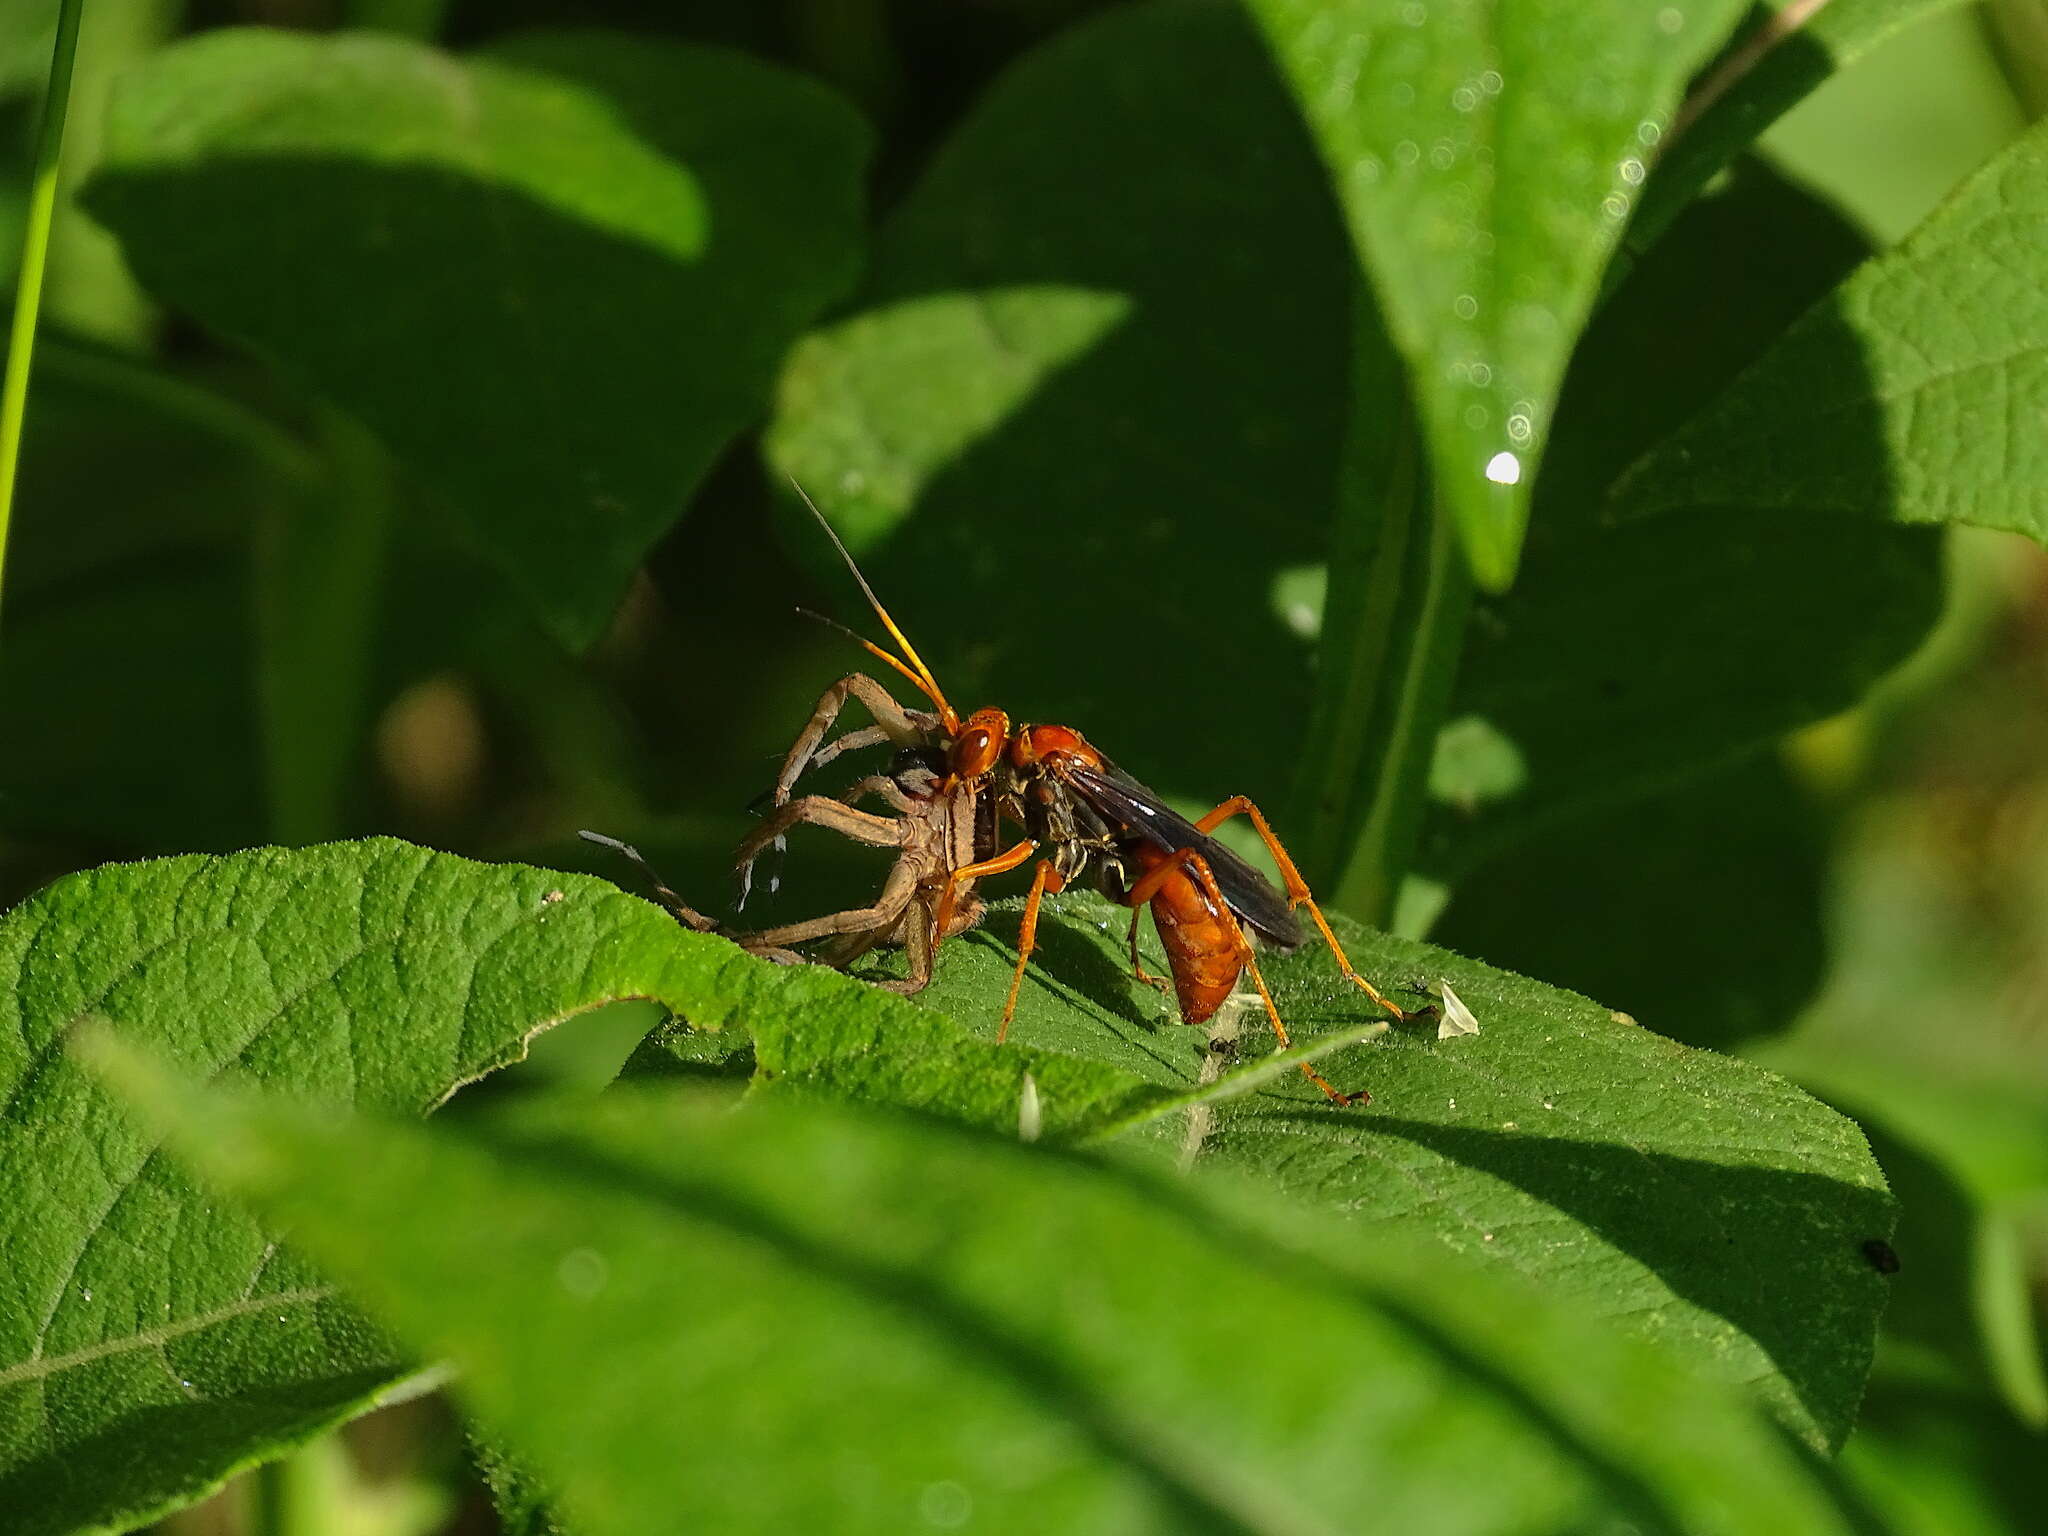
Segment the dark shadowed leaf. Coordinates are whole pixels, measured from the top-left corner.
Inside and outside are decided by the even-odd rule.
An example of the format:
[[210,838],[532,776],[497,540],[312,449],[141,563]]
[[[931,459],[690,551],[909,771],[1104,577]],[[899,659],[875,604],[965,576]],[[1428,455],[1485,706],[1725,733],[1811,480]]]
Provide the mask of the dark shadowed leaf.
[[1849,706],[1922,640],[1937,616],[1942,581],[1933,538],[1803,503],[1797,516],[1718,499],[1705,487],[1654,516],[1616,525],[1605,516],[1607,489],[1632,459],[1706,402],[1864,253],[1862,239],[1815,198],[1750,162],[1722,192],[1691,209],[1669,239],[1639,263],[1590,328],[1567,383],[1560,429],[1544,471],[1523,577],[1512,593],[1475,611],[1447,731],[1439,744],[1422,865],[1453,887],[1474,864],[1586,812],[1675,785]]
[[[1150,783],[1208,804],[1239,790],[1271,803],[1294,776],[1282,756],[1300,737],[1315,619],[1300,590],[1313,584],[1340,455],[1349,309],[1342,234],[1280,93],[1227,10],[1157,4],[1114,14],[1043,49],[998,85],[881,237],[873,307],[802,344],[785,379],[769,453],[822,499],[958,702],[1000,701],[1016,718],[1069,720]],[[1899,530],[1694,510],[1645,528],[1607,529],[1596,517],[1611,478],[1736,372],[1863,252],[1854,234],[1812,198],[1752,169],[1622,287],[1588,337],[1541,485],[1529,580],[1476,615],[1452,717],[1480,719],[1516,753],[1515,782],[1500,795],[1446,790],[1427,843],[1427,864],[1444,878],[1557,816],[1650,791],[1846,706],[1911,647],[1933,617],[1938,579],[1927,540]],[[1057,623],[1023,572],[1057,568],[1061,595]],[[1050,178],[1039,155],[1061,134],[1073,139]],[[796,546],[832,560],[816,530],[796,525]],[[1287,271],[1286,284],[1254,284],[1259,270]]]
[[1630,518],[1710,503],[1776,517],[1822,509],[1872,521],[1963,524],[2014,531],[2048,543],[2048,435],[2038,430],[2038,404],[2048,372],[2048,305],[2043,299],[2048,243],[2048,128],[2037,128],[1970,178],[1900,246],[1870,261],[1785,333],[1765,355],[1632,470],[1617,490],[1617,512]]
[[[1232,7],[1167,2],[1120,9],[1067,33],[1028,57],[992,88],[881,231],[866,306],[855,317],[811,336],[793,353],[767,446],[775,466],[796,476],[832,513],[894,611],[961,703],[997,701],[1019,718],[1071,720],[1148,781],[1191,796],[1280,795],[1308,701],[1309,639],[1289,619],[1281,578],[1322,561],[1342,435],[1353,269],[1323,176],[1284,90],[1244,18]],[[793,524],[793,545],[826,569],[834,559],[816,528]]]
[[1516,972],[1541,975],[1601,999],[1692,1045],[1726,1050],[1744,1039],[1787,1028],[1820,986],[1827,956],[1821,921],[1826,831],[1817,807],[1774,756],[1766,754],[1649,797],[1576,818],[1480,864],[1459,881],[1431,937]]
[[259,840],[265,827],[261,742],[254,711],[253,623],[247,591],[248,540],[265,519],[286,515],[315,473],[312,461],[261,419],[165,373],[53,337],[39,350],[35,405],[27,417],[20,502],[7,564],[5,643],[0,645],[0,718],[35,726],[11,731],[0,759],[0,826],[17,838],[71,839],[89,848],[138,853],[224,848]]
[[90,206],[121,238],[139,276],[158,296],[253,349],[363,420],[452,504],[475,539],[564,641],[586,644],[602,630],[628,576],[732,434],[761,411],[778,357],[801,327],[853,276],[867,134],[850,110],[817,85],[735,54],[595,33],[532,37],[468,61],[387,36],[225,31],[188,41],[155,57],[119,92]]

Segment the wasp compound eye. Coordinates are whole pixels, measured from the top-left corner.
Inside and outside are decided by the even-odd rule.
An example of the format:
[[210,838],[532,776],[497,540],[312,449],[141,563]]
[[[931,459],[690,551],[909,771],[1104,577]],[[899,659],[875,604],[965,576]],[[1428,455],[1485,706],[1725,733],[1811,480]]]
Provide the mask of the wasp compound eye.
[[961,778],[980,778],[995,769],[1009,743],[1010,733],[1008,716],[999,710],[990,708],[976,711],[956,738],[951,749],[952,771]]
[[981,727],[973,727],[964,732],[952,748],[953,772],[962,777],[978,777],[992,770],[1000,756],[1002,743],[992,731]]

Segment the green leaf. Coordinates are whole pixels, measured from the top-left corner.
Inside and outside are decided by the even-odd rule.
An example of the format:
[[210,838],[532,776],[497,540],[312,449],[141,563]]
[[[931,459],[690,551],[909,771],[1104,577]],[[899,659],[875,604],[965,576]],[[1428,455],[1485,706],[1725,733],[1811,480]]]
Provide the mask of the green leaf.
[[[1960,4],[1962,0],[1829,0],[1817,9],[1798,0],[1772,0],[1770,13],[1739,32],[1717,64],[1704,72],[1688,105],[1689,120],[1675,121],[1627,236],[1630,248],[1645,251],[1662,236],[1698,192],[1788,110],[1836,72],[1846,68],[1911,25]],[[1783,17],[1790,11],[1797,17],[1788,29]]]
[[0,94],[11,95],[42,88],[48,74],[59,6],[57,0],[15,0],[0,13]]
[[533,1470],[524,1457],[475,1424],[467,1426],[468,1447],[472,1462],[488,1489],[503,1536],[575,1536],[558,1512],[556,1495]]
[[[1385,989],[1449,983],[1480,1019],[1480,1036],[1438,1042],[1433,1027],[1409,1027],[1321,1058],[1321,1068],[1341,1090],[1369,1089],[1371,1106],[1339,1111],[1292,1071],[1200,1113],[1149,1120],[1119,1143],[1150,1156],[1244,1171],[1373,1233],[1423,1236],[1507,1269],[1676,1350],[1704,1374],[1755,1384],[1788,1425],[1815,1444],[1838,1445],[1852,1420],[1884,1291],[1859,1246],[1891,1232],[1892,1205],[1858,1128],[1785,1081],[1744,1063],[1683,1047],[1580,997],[1424,946],[1337,923],[1353,962]],[[1011,1036],[1023,1050],[1068,1056],[1185,1093],[1199,1087],[1213,1053],[1204,1031],[1181,1027],[1172,1001],[1131,978],[1122,938],[1127,914],[1089,893],[1070,893],[1050,903]],[[992,1038],[1010,978],[1015,903],[1000,903],[982,934],[948,947],[923,1003]],[[1339,1041],[1380,1017],[1317,946],[1262,963],[1295,1039]],[[1014,1058],[1001,1058],[976,1102],[964,1086],[908,1103],[1014,1133],[1019,1076]],[[1263,1053],[1271,1036],[1255,1004],[1234,1015],[1241,1053]],[[840,1088],[892,1103],[888,1076],[870,1066],[866,1083],[844,1074]],[[1040,1091],[1046,1123],[1087,1110]],[[1162,973],[1165,961],[1147,941],[1146,968]]]
[[[1789,1040],[1770,1042],[1765,1056],[1833,1101],[1868,1117],[1873,1143],[1901,1196],[1902,1217],[1896,1241],[1902,1264],[1897,1299],[1886,1315],[1886,1335],[1944,1360],[1950,1380],[2002,1401],[2011,1416],[2037,1434],[2048,1427],[2048,1358],[2031,1294],[2037,1267],[2029,1253],[2048,1177],[2048,1145],[2040,1087],[2026,1080],[2026,1068],[1995,1077],[1913,1059],[1928,1053],[1870,1037],[1843,1038],[1857,1011],[1852,1005],[1831,1018],[1824,1009]],[[1870,978],[1871,968],[1845,968],[1843,974]],[[1928,995],[1935,1010],[1941,1004],[1938,990]]]
[[324,1282],[241,1213],[200,1194],[155,1154],[155,1145],[63,1056],[67,1034],[88,1020],[110,1024],[198,1074],[271,1084],[296,1096],[420,1113],[471,1079],[519,1057],[533,1032],[624,995],[702,995],[722,968],[757,971],[727,945],[680,934],[663,912],[593,880],[516,867],[494,868],[389,841],[112,867],[64,879],[0,920],[0,1253],[0,1503],[21,1535],[127,1527],[199,1496],[228,1475],[360,1411],[402,1373],[400,1358]]
[[[1069,719],[1149,783],[1213,801],[1239,789],[1270,800],[1285,790],[1309,697],[1310,646],[1282,584],[1323,559],[1341,440],[1352,293],[1358,278],[1314,153],[1252,30],[1236,7],[1167,2],[1116,8],[1035,50],[993,85],[881,230],[863,310],[807,338],[792,355],[765,447],[772,462],[817,495],[957,702],[996,701],[1019,719]],[[858,603],[816,529],[805,521],[790,540]],[[1019,573],[1058,568],[1057,622],[1050,622],[1044,591]]]
[[1758,362],[1633,469],[1616,491],[1618,515],[1633,516],[1704,504],[1773,513],[1819,509],[1907,523],[1960,523],[2023,533],[2048,543],[2048,437],[2034,429],[2048,379],[2048,305],[2041,300],[2048,235],[2048,126],[2035,129],[1971,177],[1897,249],[1873,259],[1793,326]]
[[[1441,500],[1454,514],[1476,578],[1487,589],[1504,590],[1515,576],[1533,485],[1565,367],[1644,175],[1647,157],[1690,72],[1721,40],[1741,10],[1735,0],[1657,7],[1635,0],[1519,0],[1513,5],[1393,3],[1387,0],[1255,0],[1249,8],[1266,30],[1320,145],[1395,346],[1406,360]],[[1354,413],[1385,408],[1383,402],[1359,400]]]
[[[11,1263],[0,1298],[0,1505],[38,1510],[41,1532],[143,1519],[357,1411],[396,1376],[401,1363],[312,1273],[247,1220],[191,1191],[59,1054],[74,1025],[102,1020],[200,1073],[273,1084],[297,1096],[416,1112],[518,1054],[536,1028],[624,996],[653,996],[704,1030],[745,1026],[776,1094],[861,1095],[1016,1132],[1025,1071],[1033,1073],[1047,1141],[1127,1133],[1132,1152],[1178,1158],[1201,1125],[1200,1163],[1246,1168],[1317,1201],[1509,1265],[1567,1299],[1587,1299],[1723,1377],[1752,1378],[1802,1434],[1833,1438],[1859,1384],[1878,1292],[1854,1245],[1889,1229],[1889,1205],[1854,1128],[1753,1068],[1671,1046],[1577,999],[1412,945],[1346,935],[1361,963],[1389,980],[1448,977],[1483,1020],[1479,1039],[1349,1047],[1373,1022],[1318,954],[1273,964],[1285,1014],[1334,1076],[1373,1087],[1373,1110],[1336,1111],[1269,1056],[1208,1083],[1202,1037],[1173,1024],[1167,1003],[1126,979],[1115,908],[1073,897],[1050,919],[1010,1048],[959,1036],[939,1013],[820,969],[774,967],[677,928],[662,911],[578,877],[483,865],[380,842],[113,868],[65,880],[0,922],[0,963],[14,1014],[0,1066],[0,1186],[18,1192],[0,1216]],[[986,1037],[1008,982],[1009,955],[985,941],[949,946],[933,998]],[[1191,1114],[1164,1111],[1231,1091]]]
[[[26,423],[20,517],[7,567],[6,642],[0,649],[0,716],[35,727],[12,731],[0,759],[0,826],[15,837],[73,839],[93,849],[138,853],[229,847],[257,840],[264,827],[247,582],[249,528],[265,517],[283,515],[312,471],[286,438],[249,413],[160,371],[48,337],[38,346],[34,404]],[[176,743],[159,751],[140,743]]]
[[708,1529],[898,1531],[915,1522],[1004,1530],[1356,1530],[1361,1507],[1388,1528],[1453,1533],[1575,1527],[1600,1510],[1658,1532],[1847,1530],[1802,1458],[1718,1391],[1510,1286],[1394,1242],[1341,1240],[1246,1193],[1212,1204],[1173,1186],[942,1125],[813,1105],[788,1114],[648,1090],[429,1131],[189,1094],[128,1058],[110,1064],[209,1177],[249,1197],[350,1277],[373,1307],[421,1346],[457,1359],[476,1409],[544,1456],[580,1529],[637,1536],[685,1508]]
[[2048,20],[2037,0],[1991,0],[1985,19],[1989,38],[1995,43],[2000,62],[2013,92],[2033,117],[2048,114]]
[[600,634],[631,572],[733,434],[761,411],[780,355],[804,324],[850,281],[856,256],[867,133],[848,108],[810,82],[726,52],[593,33],[531,37],[467,61],[391,37],[225,30],[160,53],[116,96],[103,166],[87,197],[150,289],[357,415],[442,495],[560,639],[582,646]]
[[[1368,1021],[1350,1024],[1226,1072],[1158,1075],[1158,1063],[1105,1058],[1091,1028],[1046,1050],[995,1043],[895,994],[855,985],[827,969],[800,966],[760,977],[763,989],[744,1004],[710,998],[646,1038],[629,1064],[629,1076],[725,1081],[751,1069],[753,1096],[789,1093],[883,1103],[995,1129],[1019,1130],[1024,1116],[1032,1123],[1028,1138],[1052,1144],[1107,1139],[1193,1107],[1239,1096],[1269,1085],[1299,1061],[1315,1062],[1384,1029]],[[1069,947],[1057,924],[1043,935],[1054,953]],[[752,1034],[748,1045],[733,1038],[740,1027]],[[1115,991],[1120,977],[1097,977]]]
[[[1069,720],[1145,781],[1205,806],[1241,790],[1279,811],[1306,711],[1331,489],[1340,470],[1354,267],[1312,151],[1239,15],[1229,8],[1164,4],[1119,9],[1038,51],[996,84],[880,235],[871,304],[794,352],[767,445],[773,462],[818,494],[958,703],[996,701],[1018,718]],[[1849,705],[1918,641],[1939,601],[1934,553],[1924,535],[1856,523],[1699,513],[1620,530],[1598,520],[1606,486],[1853,266],[1865,245],[1812,197],[1748,166],[1621,286],[1585,338],[1541,481],[1528,580],[1474,617],[1451,717],[1482,719],[1520,755],[1514,794],[1480,803],[1447,790],[1425,846],[1430,871],[1445,880],[1561,818],[1659,789]],[[1060,561],[1059,622],[1019,572]],[[792,541],[829,571],[831,552],[806,522]],[[1230,730],[1210,729],[1208,701],[1227,701]],[[1286,284],[1247,283],[1257,271],[1287,271]],[[1282,836],[1300,836],[1306,814],[1280,821]]]
[[1433,779],[1434,810],[1419,863],[1435,881],[1454,887],[1485,861],[1514,855],[1526,838],[1568,838],[1574,819],[1678,786],[1849,706],[1918,646],[1938,616],[1943,581],[1932,536],[1855,517],[1766,513],[1700,493],[1654,517],[1616,524],[1606,516],[1608,488],[1630,463],[1712,399],[1868,250],[1864,240],[1814,197],[1749,161],[1717,193],[1691,208],[1669,238],[1635,266],[1590,327],[1567,379],[1558,433],[1545,464],[1523,577],[1513,592],[1476,610]]
[[1858,1430],[1841,1457],[1842,1474],[1886,1514],[1886,1530],[1897,1536],[2029,1536],[2039,1523],[2041,1434],[2013,1417],[1997,1399],[1903,1368],[1875,1380]]
[[1970,174],[2020,134],[2031,119],[2013,93],[1979,5],[1941,8],[1874,47],[1766,132],[1758,148],[1787,173],[1820,192],[1888,248],[1904,237]]
[[1821,916],[1827,840],[1817,807],[1774,756],[1763,755],[1653,797],[1569,821],[1477,867],[1458,883],[1432,937],[1513,971],[1543,976],[1605,1000],[1689,1044],[1720,1049],[1788,1027],[1819,988],[1828,958]]

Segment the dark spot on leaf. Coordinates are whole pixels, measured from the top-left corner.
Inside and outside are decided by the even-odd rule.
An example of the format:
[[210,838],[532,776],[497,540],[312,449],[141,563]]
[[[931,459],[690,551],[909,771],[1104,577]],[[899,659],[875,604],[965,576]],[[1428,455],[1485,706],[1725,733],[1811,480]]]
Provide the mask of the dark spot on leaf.
[[1864,1240],[1860,1250],[1871,1266],[1881,1274],[1888,1275],[1897,1273],[1901,1266],[1899,1256],[1887,1241],[1877,1238]]

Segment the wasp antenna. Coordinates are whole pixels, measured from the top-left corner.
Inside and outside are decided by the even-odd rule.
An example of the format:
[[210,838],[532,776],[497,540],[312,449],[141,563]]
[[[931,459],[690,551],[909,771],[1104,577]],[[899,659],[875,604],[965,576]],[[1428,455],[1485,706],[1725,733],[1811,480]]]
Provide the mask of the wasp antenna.
[[931,701],[947,719],[948,729],[957,729],[957,717],[951,714],[950,707],[927,678],[914,671],[899,658],[843,623],[810,609],[799,606],[794,611],[799,615],[819,623],[845,636],[900,674]]
[[791,475],[790,484],[837,550],[884,628],[902,649],[916,675],[895,658],[868,641],[861,641],[871,652],[887,660],[919,686],[938,708],[948,731],[958,731],[959,717],[944,695],[934,675],[884,606],[840,537],[799,482]]

